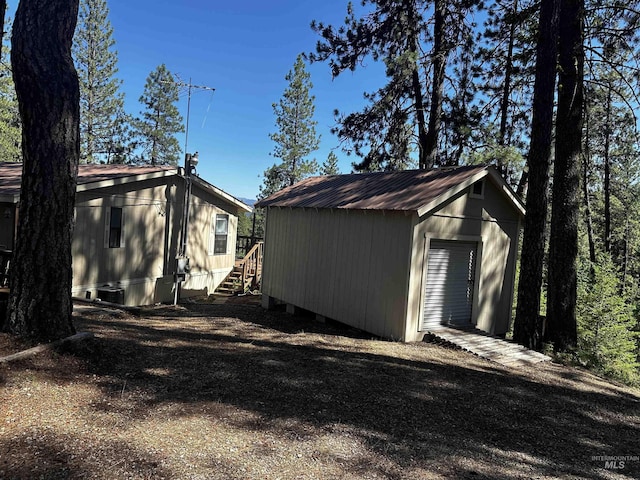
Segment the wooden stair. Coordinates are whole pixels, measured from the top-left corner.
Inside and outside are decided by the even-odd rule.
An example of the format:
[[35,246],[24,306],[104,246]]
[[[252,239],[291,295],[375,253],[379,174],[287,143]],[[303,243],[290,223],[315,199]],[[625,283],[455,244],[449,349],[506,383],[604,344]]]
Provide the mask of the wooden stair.
[[221,284],[216,288],[215,293],[226,295],[235,295],[239,293],[244,293],[244,290],[242,278],[242,268],[236,265]]
[[237,261],[233,269],[221,284],[216,288],[215,293],[229,296],[244,293],[250,288],[254,288],[260,284],[262,269],[263,247],[263,242],[257,242],[243,259]]

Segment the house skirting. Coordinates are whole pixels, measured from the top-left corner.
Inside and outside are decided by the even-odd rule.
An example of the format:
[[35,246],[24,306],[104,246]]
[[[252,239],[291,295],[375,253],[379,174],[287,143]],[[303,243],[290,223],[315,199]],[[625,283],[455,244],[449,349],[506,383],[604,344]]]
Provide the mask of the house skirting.
[[[106,287],[124,288],[124,303],[129,306],[150,305],[157,303],[170,303],[174,301],[175,293],[174,275],[166,275],[158,278],[147,278],[124,279],[101,282],[97,284],[85,285],[77,285],[72,287],[72,296],[93,299],[98,298],[98,289]],[[211,294],[230,272],[233,268],[226,268],[209,271],[199,271],[190,273],[181,285],[180,298],[186,298],[200,296],[205,296]]]

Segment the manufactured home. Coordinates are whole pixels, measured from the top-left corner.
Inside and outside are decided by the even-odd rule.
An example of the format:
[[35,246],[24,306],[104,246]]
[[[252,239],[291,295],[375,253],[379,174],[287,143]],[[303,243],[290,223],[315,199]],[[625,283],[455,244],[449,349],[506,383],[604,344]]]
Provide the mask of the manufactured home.
[[[73,263],[73,295],[85,298],[107,296],[127,305],[141,305],[173,301],[175,297],[177,257],[183,243],[184,211],[188,211],[186,249],[190,270],[181,284],[181,297],[211,293],[234,268],[237,221],[238,215],[251,211],[251,207],[195,175],[185,176],[184,169],[172,166],[81,165],[79,169],[76,202],[76,223],[72,245]],[[17,163],[1,163],[0,168],[0,249],[13,250],[16,226],[19,213],[20,184],[22,165]],[[185,195],[188,183],[191,183],[190,193]],[[189,208],[184,208],[187,197]]]
[[263,306],[268,308],[279,302],[286,303],[290,310],[303,309],[383,337],[406,341],[419,341],[426,333],[442,326],[475,327],[495,335],[505,334],[510,326],[520,226],[524,215],[523,205],[493,166],[467,166],[429,170],[325,176],[308,178],[263,200],[255,206],[266,209],[266,228],[262,284]]

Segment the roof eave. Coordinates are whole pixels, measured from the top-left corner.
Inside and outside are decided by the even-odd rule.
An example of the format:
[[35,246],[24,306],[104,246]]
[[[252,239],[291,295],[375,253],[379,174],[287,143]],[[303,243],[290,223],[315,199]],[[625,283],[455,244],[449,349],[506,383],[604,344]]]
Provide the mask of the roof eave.
[[201,188],[235,206],[239,209],[249,213],[253,212],[253,208],[224,191],[206,181],[199,177],[193,175],[192,180]]
[[106,180],[82,183],[78,183],[76,191],[81,192],[104,188],[113,187],[113,186],[153,179],[176,175],[179,170],[175,169],[162,170],[143,174],[127,175]]
[[512,205],[523,218],[526,212],[522,203],[495,168],[488,167],[457,185],[451,188],[435,199],[427,204],[419,208],[417,211],[419,217],[430,214],[441,207],[443,203],[459,194],[481,179],[489,176],[502,192],[509,200]]
[[419,217],[430,214],[441,207],[445,202],[462,192],[478,181],[487,176],[490,169],[485,168],[466,180],[448,189],[435,199],[419,208],[418,208],[417,213]]
[[495,168],[490,168],[488,171],[492,179],[496,184],[500,186],[501,190],[506,197],[511,201],[514,207],[520,214],[523,218],[525,216],[526,212],[525,208],[522,202],[513,191],[503,178],[497,171]]

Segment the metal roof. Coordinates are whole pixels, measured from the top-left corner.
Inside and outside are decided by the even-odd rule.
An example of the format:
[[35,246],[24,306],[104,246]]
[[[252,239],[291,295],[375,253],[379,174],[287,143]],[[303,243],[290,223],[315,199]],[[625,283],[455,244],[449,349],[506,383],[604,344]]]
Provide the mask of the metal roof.
[[[120,178],[132,177],[142,175],[168,172],[177,173],[177,167],[171,166],[141,166],[119,165],[91,165],[79,165],[77,184],[82,185],[113,180]],[[0,195],[4,196],[8,195],[19,196],[21,185],[22,163],[0,163]]]
[[[182,169],[175,166],[160,165],[160,166],[145,165],[139,166],[123,165],[80,164],[78,169],[77,190],[82,191],[111,186],[117,184],[165,176],[182,174]],[[21,185],[22,163],[0,163],[0,201],[18,201]],[[208,190],[215,195],[245,211],[252,212],[251,208],[231,195],[221,190],[198,177],[194,177],[200,187]]]
[[[461,190],[490,174],[493,180],[506,185],[494,168],[485,166],[465,166],[428,170],[408,170],[404,171],[339,175],[311,177],[280,191],[257,203],[255,207],[279,207],[400,211],[416,211],[421,215]],[[519,203],[513,196],[512,200]],[[518,209],[523,211],[520,204]]]

